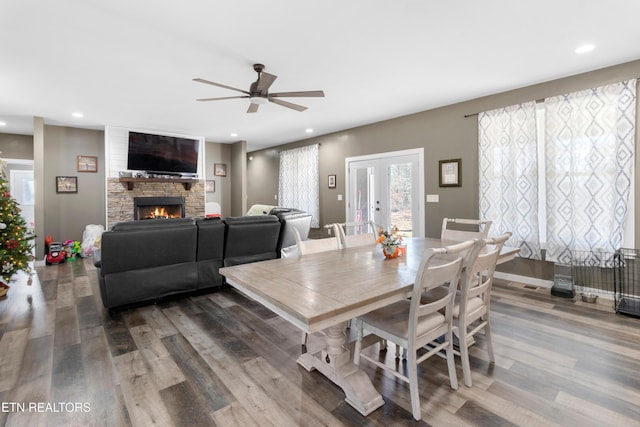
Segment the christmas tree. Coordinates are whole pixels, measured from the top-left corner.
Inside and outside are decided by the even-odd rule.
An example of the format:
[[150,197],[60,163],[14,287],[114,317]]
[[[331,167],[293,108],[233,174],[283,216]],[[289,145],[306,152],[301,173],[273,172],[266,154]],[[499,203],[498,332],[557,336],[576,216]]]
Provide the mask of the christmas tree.
[[15,273],[22,271],[31,274],[32,271],[29,263],[34,259],[33,254],[33,243],[34,235],[27,236],[27,226],[25,221],[21,215],[19,205],[16,200],[11,197],[8,184],[5,177],[4,161],[0,167],[0,278],[3,280],[0,283],[0,296],[4,296],[9,288],[8,284]]

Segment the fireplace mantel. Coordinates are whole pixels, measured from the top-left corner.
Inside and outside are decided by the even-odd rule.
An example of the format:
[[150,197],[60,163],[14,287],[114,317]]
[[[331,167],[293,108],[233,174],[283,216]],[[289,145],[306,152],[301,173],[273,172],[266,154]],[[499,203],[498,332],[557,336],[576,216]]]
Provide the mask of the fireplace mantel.
[[157,183],[161,182],[172,183],[180,183],[184,186],[185,190],[189,191],[194,183],[196,183],[200,180],[192,178],[144,178],[128,177],[119,178],[119,182],[126,184],[128,190],[134,190],[134,183]]

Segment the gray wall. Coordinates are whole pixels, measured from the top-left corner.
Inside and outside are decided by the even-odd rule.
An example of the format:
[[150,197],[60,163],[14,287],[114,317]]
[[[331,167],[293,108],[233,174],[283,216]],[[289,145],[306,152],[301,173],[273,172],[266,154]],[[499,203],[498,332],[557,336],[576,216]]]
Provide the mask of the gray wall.
[[[44,194],[44,221],[43,232],[38,235],[38,246],[41,251],[37,251],[37,256],[41,257],[43,253],[43,245],[44,237],[50,235],[55,241],[72,240],[82,241],[82,235],[86,225],[91,224],[99,224],[104,225],[105,215],[105,186],[104,135],[103,131],[44,125],[44,174],[42,186]],[[78,180],[78,192],[71,194],[62,194],[56,193],[55,180],[57,176],[76,176]],[[98,173],[77,172],[77,155],[98,156]]]
[[[421,147],[425,147],[425,189],[427,194],[440,194],[440,203],[427,203],[425,215],[426,235],[430,237],[439,237],[442,219],[448,216],[478,218],[478,156],[477,143],[478,137],[476,113],[522,102],[539,99],[607,84],[640,76],[640,60],[628,63],[460,103],[411,115],[280,146],[249,153],[253,160],[247,162],[248,204],[263,203],[265,196],[277,191],[278,167],[277,151],[320,142],[320,224],[345,220],[345,201],[337,201],[337,194],[345,195],[345,158],[349,157]],[[438,188],[438,160],[462,158],[462,187]],[[636,211],[640,216],[640,181],[636,163]],[[337,174],[337,189],[329,189],[324,184],[329,174]],[[636,241],[640,241],[640,227],[636,227]]]
[[205,193],[206,202],[216,202],[220,204],[222,217],[231,216],[231,178],[228,174],[227,177],[214,176],[214,163],[220,163],[227,164],[228,170],[231,163],[231,146],[227,144],[223,144],[211,142],[206,142],[204,172],[206,179],[215,181],[215,193]]
[[34,160],[33,135],[6,134],[0,133],[0,158],[22,159],[29,160]]
[[240,216],[247,212],[247,175],[246,152],[246,141],[240,141],[231,145],[231,161],[227,168],[227,176],[231,178],[231,216]]

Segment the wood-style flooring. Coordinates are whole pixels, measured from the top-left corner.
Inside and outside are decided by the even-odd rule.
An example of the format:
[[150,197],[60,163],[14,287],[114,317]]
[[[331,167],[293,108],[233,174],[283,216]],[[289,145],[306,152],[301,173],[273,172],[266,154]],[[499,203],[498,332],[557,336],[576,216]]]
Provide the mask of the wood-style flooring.
[[[640,319],[614,314],[610,304],[590,304],[551,296],[546,289],[532,289],[519,284],[495,281],[492,306],[496,366],[488,365],[482,336],[472,350],[473,388],[464,387],[458,360],[459,390],[450,390],[445,360],[433,357],[420,365],[423,420],[416,423],[411,416],[408,386],[363,361],[363,366],[384,399],[386,404],[365,418],[346,403],[342,391],[317,372],[307,372],[295,362],[301,350],[299,329],[231,289],[206,295],[177,299],[110,314],[101,305],[95,269],[90,260],[79,259],[62,265],[38,267],[32,286],[27,286],[26,277],[13,284],[6,299],[0,300],[0,425],[13,426],[296,426],[401,426],[405,425],[464,426],[640,426]],[[391,364],[397,364],[392,346],[379,356]],[[322,345],[322,335],[310,336],[309,350]],[[376,344],[367,350],[379,353]]]

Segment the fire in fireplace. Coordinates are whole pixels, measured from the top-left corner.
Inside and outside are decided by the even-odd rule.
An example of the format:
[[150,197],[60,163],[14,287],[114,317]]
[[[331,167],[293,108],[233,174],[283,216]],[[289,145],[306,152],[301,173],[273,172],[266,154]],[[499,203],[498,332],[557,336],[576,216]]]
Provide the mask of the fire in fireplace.
[[184,197],[134,197],[134,220],[155,219],[183,218],[185,215],[185,201]]

